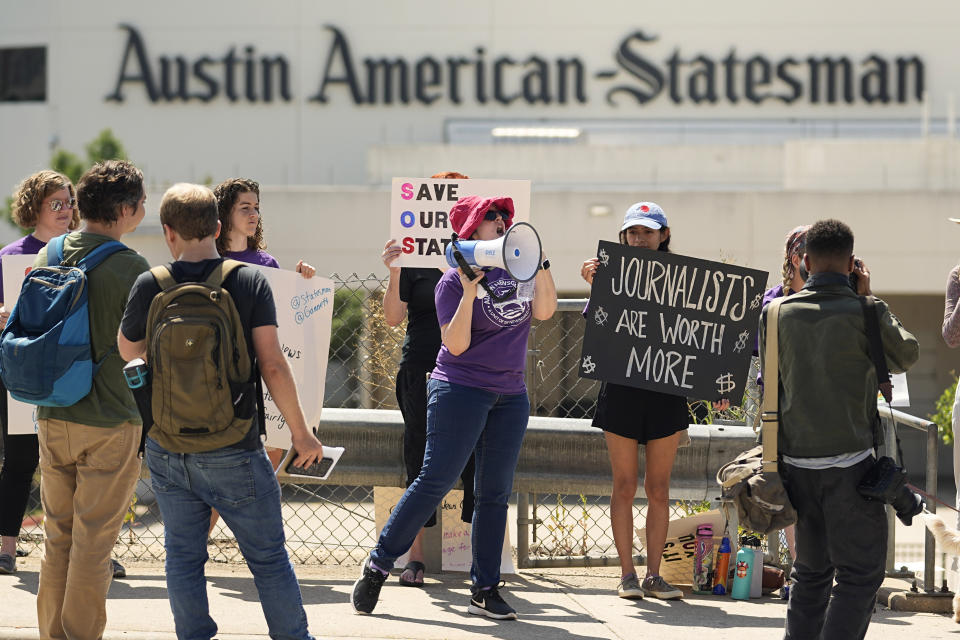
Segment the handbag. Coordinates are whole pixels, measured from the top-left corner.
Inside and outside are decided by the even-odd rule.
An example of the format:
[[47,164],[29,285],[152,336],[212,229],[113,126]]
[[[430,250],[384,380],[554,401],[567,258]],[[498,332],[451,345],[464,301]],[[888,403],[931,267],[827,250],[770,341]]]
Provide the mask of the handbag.
[[770,303],[767,309],[767,327],[764,358],[765,391],[761,407],[761,438],[762,444],[739,454],[734,460],[722,466],[715,477],[721,486],[723,498],[736,505],[740,523],[747,529],[765,535],[795,523],[797,519],[797,513],[790,501],[778,472],[777,447],[779,420],[778,394],[779,382],[778,325],[780,305],[786,298],[777,298]]

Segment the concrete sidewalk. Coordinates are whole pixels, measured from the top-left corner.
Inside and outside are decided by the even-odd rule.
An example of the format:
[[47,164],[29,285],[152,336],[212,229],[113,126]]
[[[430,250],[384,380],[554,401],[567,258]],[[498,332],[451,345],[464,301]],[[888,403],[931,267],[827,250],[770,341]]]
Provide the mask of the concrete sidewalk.
[[[428,575],[425,589],[400,587],[394,575],[384,588],[374,615],[356,616],[349,603],[349,594],[360,567],[297,567],[312,634],[319,638],[340,638],[456,640],[489,637],[517,640],[548,638],[561,640],[658,638],[756,640],[781,637],[786,603],[774,597],[741,602],[726,597],[688,596],[682,601],[625,601],[614,596],[619,572],[614,567],[574,569],[528,570],[507,577],[504,595],[520,614],[520,620],[500,622],[466,614],[469,581],[465,574]],[[127,563],[128,578],[113,581],[107,603],[108,619],[105,640],[174,640],[172,617],[166,597],[163,569],[159,563]],[[219,640],[266,638],[267,631],[252,579],[245,566],[209,563],[207,569],[211,613],[219,626]],[[35,600],[39,568],[38,557],[20,558],[17,575],[0,577],[0,639],[37,639]],[[877,640],[958,638],[960,627],[945,615],[891,611],[878,606],[866,638]]]

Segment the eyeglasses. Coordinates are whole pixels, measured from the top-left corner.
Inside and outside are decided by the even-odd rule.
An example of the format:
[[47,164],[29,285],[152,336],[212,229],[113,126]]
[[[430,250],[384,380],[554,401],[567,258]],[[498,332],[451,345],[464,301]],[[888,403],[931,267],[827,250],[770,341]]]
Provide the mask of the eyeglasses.
[[503,220],[507,220],[509,218],[509,214],[505,212],[498,210],[494,210],[492,209],[487,211],[484,217],[484,220],[489,221],[495,221],[500,216]]
[[77,200],[74,196],[65,201],[58,199],[51,200],[49,204],[50,208],[53,212],[59,212],[65,206],[69,209],[74,210],[77,205]]

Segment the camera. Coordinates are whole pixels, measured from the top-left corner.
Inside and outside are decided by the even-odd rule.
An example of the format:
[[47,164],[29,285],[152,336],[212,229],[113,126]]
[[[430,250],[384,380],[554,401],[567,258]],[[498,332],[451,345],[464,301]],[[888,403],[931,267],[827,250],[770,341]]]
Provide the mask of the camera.
[[906,484],[907,475],[905,470],[896,464],[894,460],[888,456],[883,456],[878,459],[874,465],[863,477],[858,486],[858,492],[867,499],[879,501],[889,504],[894,508],[897,516],[905,525],[910,526],[912,522],[912,518],[923,511],[923,502],[921,497],[910,489]]

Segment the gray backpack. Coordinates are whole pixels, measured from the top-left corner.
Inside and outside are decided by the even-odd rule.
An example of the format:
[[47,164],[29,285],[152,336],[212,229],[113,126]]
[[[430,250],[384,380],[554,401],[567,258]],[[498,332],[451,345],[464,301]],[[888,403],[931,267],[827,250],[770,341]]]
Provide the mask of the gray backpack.
[[767,329],[765,347],[764,385],[765,389],[761,410],[762,434],[762,444],[740,454],[732,461],[722,466],[715,477],[721,486],[723,498],[731,501],[736,505],[741,526],[764,535],[795,523],[798,517],[795,509],[791,503],[777,469],[778,405],[779,365],[778,350],[778,329],[779,307],[785,298],[778,298],[771,302],[767,311]]

